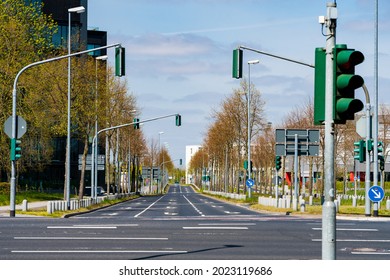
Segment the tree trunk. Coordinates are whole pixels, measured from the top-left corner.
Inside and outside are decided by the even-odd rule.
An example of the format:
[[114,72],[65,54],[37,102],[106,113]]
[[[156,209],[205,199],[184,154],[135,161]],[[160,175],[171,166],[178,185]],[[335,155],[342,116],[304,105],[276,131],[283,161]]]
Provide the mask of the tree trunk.
[[[88,151],[88,139],[87,136],[84,140],[84,147],[82,157],[82,163],[80,180],[79,189],[79,199],[82,199],[84,194],[85,177],[86,165],[86,158]],[[92,184],[91,186],[91,196],[92,194]],[[93,175],[94,174],[91,174],[91,180]]]

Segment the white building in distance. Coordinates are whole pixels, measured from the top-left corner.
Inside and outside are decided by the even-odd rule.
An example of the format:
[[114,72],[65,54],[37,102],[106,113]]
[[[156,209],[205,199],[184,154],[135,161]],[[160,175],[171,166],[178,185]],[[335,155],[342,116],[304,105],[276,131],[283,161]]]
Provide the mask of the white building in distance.
[[189,171],[189,164],[192,158],[195,154],[201,147],[201,145],[187,145],[186,148],[185,160],[186,168],[186,184],[191,184],[193,181],[193,174],[190,174]]

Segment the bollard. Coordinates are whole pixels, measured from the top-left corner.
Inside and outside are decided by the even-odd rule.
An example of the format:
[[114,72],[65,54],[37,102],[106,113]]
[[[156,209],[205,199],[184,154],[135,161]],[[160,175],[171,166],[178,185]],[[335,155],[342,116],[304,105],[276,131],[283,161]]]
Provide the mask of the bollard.
[[336,200],[334,200],[335,208],[336,208],[335,212],[338,213],[339,211],[339,202],[336,198]]
[[387,200],[386,203],[386,209],[389,210],[390,210],[390,200]]
[[311,194],[309,197],[309,205],[312,206],[313,204],[313,197]]
[[25,198],[22,202],[22,211],[26,211],[24,212],[28,211],[28,203],[26,199]]
[[52,214],[52,203],[53,202],[49,201],[47,203],[47,212],[48,214]]
[[357,207],[357,198],[358,197],[354,196],[352,198],[352,205],[353,207]]
[[305,201],[303,198],[300,202],[300,210],[301,212],[305,212]]

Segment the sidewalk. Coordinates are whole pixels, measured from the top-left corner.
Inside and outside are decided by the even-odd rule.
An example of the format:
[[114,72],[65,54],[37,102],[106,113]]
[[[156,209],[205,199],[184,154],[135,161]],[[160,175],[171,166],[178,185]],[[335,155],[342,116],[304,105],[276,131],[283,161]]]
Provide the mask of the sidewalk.
[[[37,202],[29,202],[27,205],[27,209],[37,209],[42,208],[46,209],[47,205],[47,201],[39,201]],[[9,217],[10,210],[10,206],[8,205],[6,206],[0,206],[0,217]],[[22,210],[22,204],[18,204],[20,205],[15,205],[15,210]],[[16,214],[16,217],[33,217],[35,216],[28,215],[24,215]]]

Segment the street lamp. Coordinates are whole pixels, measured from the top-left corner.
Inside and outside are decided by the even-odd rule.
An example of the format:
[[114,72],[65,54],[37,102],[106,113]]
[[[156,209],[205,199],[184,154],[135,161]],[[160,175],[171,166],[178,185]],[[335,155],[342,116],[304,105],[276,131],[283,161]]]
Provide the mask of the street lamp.
[[[259,62],[259,60],[252,60],[248,61],[248,90],[247,107],[248,113],[247,111],[248,117],[247,115],[248,121],[247,127],[248,131],[248,166],[247,164],[248,168],[247,175],[248,173],[248,179],[251,179],[251,167],[252,169],[251,162],[251,140],[250,121],[250,109],[251,89],[250,70],[250,66],[253,64],[258,64]],[[248,193],[249,199],[251,196],[251,188],[249,188]]]
[[[162,131],[160,131],[159,134],[159,146],[158,151],[159,149],[159,153],[161,156],[161,135],[165,133]],[[162,179],[161,170],[159,172],[160,174],[159,178],[160,176],[160,189],[162,192]]]
[[95,149],[95,157],[93,161],[91,161],[95,163],[91,166],[91,197],[95,198],[97,194],[95,194],[95,187],[94,189],[95,184],[98,185],[97,173],[98,167],[98,140],[97,136],[98,128],[98,60],[104,61],[108,59],[108,55],[103,55],[95,58],[95,111],[95,138],[96,136],[95,146],[91,148]]
[[[71,117],[70,113],[71,101],[71,57],[68,57],[68,108],[67,112],[68,116],[67,123],[67,138],[66,161],[66,186],[67,190],[66,197],[67,205],[67,209],[70,210],[70,164],[71,134],[70,130],[71,124]],[[71,53],[71,13],[81,13],[85,12],[85,8],[82,6],[78,6],[80,7],[76,7],[68,9],[68,55],[72,54]]]

